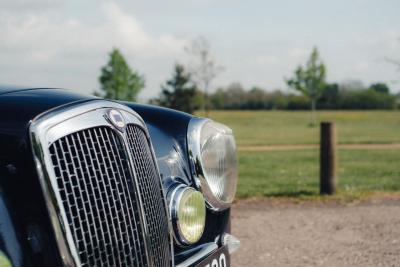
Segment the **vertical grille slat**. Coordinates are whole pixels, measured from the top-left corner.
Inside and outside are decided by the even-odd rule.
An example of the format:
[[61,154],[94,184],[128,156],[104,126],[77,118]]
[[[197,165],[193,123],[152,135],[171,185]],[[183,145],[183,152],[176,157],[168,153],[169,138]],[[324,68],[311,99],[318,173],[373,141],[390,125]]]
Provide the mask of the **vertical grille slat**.
[[[85,219],[89,227],[87,227],[87,232],[88,232],[90,236],[95,235],[95,240],[90,239],[86,241],[86,235],[85,235],[81,233],[83,239],[85,243],[90,243],[91,248],[95,247],[94,242],[98,242],[98,239],[90,225],[93,224],[93,218],[89,219],[88,215],[90,215],[89,210],[90,209],[87,209],[86,201],[82,193],[82,189],[78,187],[78,189],[76,193],[79,191],[79,198],[83,201],[84,201],[83,206],[83,210],[85,214]],[[74,138],[68,137],[65,140],[68,148],[68,152],[71,157],[72,157],[71,161],[73,169],[74,179],[76,179],[77,183],[79,183],[78,180],[79,175],[78,172],[79,169],[76,163],[76,153],[73,153],[72,149],[71,149],[70,139],[72,139],[71,141],[74,142],[73,139]],[[86,253],[88,254],[87,255],[88,259],[93,257],[92,253],[92,249]],[[81,224],[82,230],[84,231],[85,229]],[[76,196],[75,194],[75,198],[77,198]],[[86,187],[85,190],[87,190]]]
[[[106,212],[108,208],[108,203],[104,201],[98,201],[103,200],[102,197],[103,186],[100,179],[101,177],[100,169],[97,156],[95,143],[93,141],[92,135],[91,131],[84,131],[82,132],[84,139],[84,147],[86,147],[86,157],[89,157],[90,165],[87,165],[91,168],[89,174],[91,175],[90,180],[93,186],[94,191],[93,192],[92,205],[96,203],[99,208],[92,211],[95,213],[95,217],[97,221],[95,224],[100,231],[102,237],[99,241],[97,254],[98,262],[103,262],[107,265],[112,266],[107,255],[107,250],[110,246],[109,227],[107,223],[103,220],[106,219]],[[96,263],[90,263],[90,265],[95,264]],[[83,254],[85,251],[83,248]]]
[[[142,249],[139,244],[132,244],[133,248],[130,247],[128,236],[128,231],[124,225],[129,225],[133,231],[132,222],[128,218],[133,218],[135,221],[135,217],[133,214],[129,214],[129,217],[127,215],[128,211],[126,209],[128,206],[127,198],[131,201],[129,190],[128,192],[122,192],[124,191],[117,188],[123,188],[120,182],[114,184],[113,192],[113,196],[116,202],[116,203],[120,203],[119,207],[123,217],[124,221],[119,223],[118,229],[121,231],[123,240],[122,248],[122,252],[126,260],[130,260],[125,257],[129,257],[129,255],[126,251],[133,249],[141,254],[146,254],[140,250]],[[108,152],[108,156],[110,160],[110,164],[112,172],[115,179],[116,177],[115,175],[121,176],[121,170],[118,169],[115,163],[118,160],[113,153],[111,153],[112,149],[111,148],[111,142],[108,135],[104,132],[103,134],[104,129],[99,129],[102,140],[106,144],[106,148]],[[138,259],[136,259],[136,264],[139,264]],[[131,232],[132,235],[135,235],[135,232]],[[138,224],[139,222],[134,221],[135,224]],[[128,264],[134,264],[132,261]],[[108,137],[106,140],[104,136]],[[114,164],[111,164],[113,160]],[[113,143],[116,145],[116,142]],[[127,185],[124,186],[127,188]]]
[[[87,143],[88,138],[85,132],[82,132],[75,134],[79,141],[79,148],[82,154],[80,154],[80,160],[81,164],[85,164],[86,168],[86,172],[84,172],[82,167],[83,176],[85,180],[85,184],[90,188],[91,188],[89,197],[91,206],[93,210],[91,212],[93,226],[96,227],[94,231],[96,234],[96,242],[97,246],[101,246],[101,241],[105,240],[103,225],[97,223],[96,225],[96,220],[99,215],[98,212],[103,209],[104,211],[104,206],[102,202],[98,203],[96,200],[96,195],[99,195],[98,191],[99,187],[97,180],[95,177],[94,169],[92,168],[93,164],[93,159],[89,156],[90,154],[89,147]],[[89,258],[90,264],[101,264],[101,259],[100,255],[103,250],[101,247],[100,249],[94,252],[94,257]],[[87,192],[89,195],[89,190]],[[98,237],[101,236],[101,238]]]
[[[78,166],[77,171],[79,176],[83,178],[83,182],[82,183],[88,195],[86,203],[90,207],[93,202],[90,200],[94,198],[94,188],[88,175],[89,173],[88,169],[88,165],[85,158],[82,153],[83,153],[82,141],[80,135],[81,134],[75,134],[72,138],[74,147],[77,149],[75,156],[78,160]],[[93,249],[95,247],[99,244],[99,237],[97,232],[95,228],[95,219],[94,215],[92,211],[88,211],[86,210],[88,218],[90,218],[90,223],[89,227],[90,231],[89,233],[93,238],[92,243],[93,247],[90,249],[88,249],[88,261],[91,263],[98,264],[98,262],[95,262],[95,255]],[[94,208],[99,209],[96,202]],[[86,168],[82,167],[86,165]],[[78,152],[80,149],[81,153]]]
[[170,254],[168,224],[168,219],[166,213],[160,181],[147,137],[143,129],[138,126],[129,123],[126,130],[130,149],[133,156],[134,166],[138,180],[138,187],[142,198],[144,211],[150,238],[150,253],[154,262],[154,266],[166,266],[170,265]]
[[[107,164],[106,163],[107,157],[104,153],[104,141],[99,140],[99,136],[98,129],[95,128],[90,134],[91,138],[91,141],[98,145],[96,155],[97,164],[99,164],[99,168],[102,172],[100,174],[100,179],[102,186],[102,200],[106,199],[108,210],[104,210],[107,214],[105,216],[108,229],[110,235],[110,239],[109,241],[110,245],[108,249],[112,253],[107,253],[109,262],[111,266],[120,266],[121,264],[118,251],[121,251],[120,244],[118,241],[116,226],[115,226],[113,218],[117,218],[115,203],[112,192],[111,183],[115,178],[111,176],[108,172]],[[93,138],[92,133],[94,136]]]
[[[50,153],[55,175],[56,188],[61,198],[61,205],[64,209],[66,217],[80,261],[82,266],[147,266],[147,256],[144,238],[144,229],[140,217],[138,196],[134,189],[135,183],[129,168],[130,163],[127,153],[131,153],[135,163],[134,169],[138,169],[136,178],[143,203],[144,216],[148,225],[150,238],[149,245],[151,250],[149,254],[154,266],[166,266],[170,265],[171,254],[167,252],[169,248],[168,224],[159,181],[154,161],[151,156],[151,152],[138,142],[126,148],[123,142],[113,129],[105,126],[100,126],[79,131],[58,139],[49,146]],[[148,146],[147,139],[140,140]],[[149,186],[157,189],[148,189]]]

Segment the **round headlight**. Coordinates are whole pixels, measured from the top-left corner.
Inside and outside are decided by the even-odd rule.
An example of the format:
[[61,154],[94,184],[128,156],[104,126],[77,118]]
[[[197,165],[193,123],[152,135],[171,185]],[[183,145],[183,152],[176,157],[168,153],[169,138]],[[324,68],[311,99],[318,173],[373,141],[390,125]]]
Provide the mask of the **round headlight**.
[[205,225],[205,219],[206,213],[205,206],[205,202],[202,194],[192,188],[188,187],[180,186],[173,191],[171,200],[172,202],[170,206],[171,210],[171,213],[175,230],[175,235],[177,239],[180,243],[187,244],[192,244],[198,241],[201,237],[203,233]]
[[236,191],[238,173],[237,169],[236,150],[236,145],[232,130],[226,126],[206,119],[201,119],[195,118],[190,121],[188,133],[188,141],[189,151],[192,162],[194,174],[197,179],[198,185],[205,197],[207,202],[212,209],[217,210],[222,210],[228,208],[233,201]]

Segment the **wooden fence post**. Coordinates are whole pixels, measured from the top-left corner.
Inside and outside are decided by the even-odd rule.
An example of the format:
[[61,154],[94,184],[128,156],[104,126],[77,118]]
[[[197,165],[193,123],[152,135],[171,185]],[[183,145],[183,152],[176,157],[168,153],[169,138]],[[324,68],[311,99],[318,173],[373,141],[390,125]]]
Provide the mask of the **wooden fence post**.
[[334,194],[336,190],[336,131],[334,122],[321,122],[320,131],[320,194]]

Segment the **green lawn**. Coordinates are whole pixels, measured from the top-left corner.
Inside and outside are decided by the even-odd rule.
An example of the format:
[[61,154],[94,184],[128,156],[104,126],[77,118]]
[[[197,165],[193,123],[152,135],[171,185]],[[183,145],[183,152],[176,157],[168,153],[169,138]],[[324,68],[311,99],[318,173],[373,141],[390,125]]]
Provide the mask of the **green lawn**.
[[[261,151],[239,150],[239,171],[240,172],[237,197],[273,196],[316,197],[319,192],[319,150],[309,149],[286,151]],[[210,117],[229,126],[233,129],[239,147],[247,146],[268,145],[319,144],[319,127],[308,127],[311,120],[311,112],[304,111],[211,111]],[[338,151],[338,185],[339,197],[344,196],[355,197],[372,192],[400,190],[400,150],[352,150],[344,149]],[[318,111],[317,116],[319,121],[336,121],[338,136],[338,142],[344,144],[367,144],[400,143],[400,111]]]
[[[311,117],[311,113],[307,111],[211,111],[210,117],[231,127],[234,131],[238,145],[260,145],[283,144],[313,144],[319,142],[319,127],[308,127]],[[400,143],[400,111],[319,111],[317,114],[318,120],[323,121],[329,120],[337,122],[338,136],[339,143]]]
[[[243,151],[239,153],[239,168],[240,172],[237,197],[263,196],[293,196],[316,195],[319,191],[319,175],[318,150],[310,150],[284,151],[252,152]],[[338,188],[341,193],[357,194],[365,192],[380,191],[389,191],[400,190],[400,151],[394,150],[340,150],[338,157]]]

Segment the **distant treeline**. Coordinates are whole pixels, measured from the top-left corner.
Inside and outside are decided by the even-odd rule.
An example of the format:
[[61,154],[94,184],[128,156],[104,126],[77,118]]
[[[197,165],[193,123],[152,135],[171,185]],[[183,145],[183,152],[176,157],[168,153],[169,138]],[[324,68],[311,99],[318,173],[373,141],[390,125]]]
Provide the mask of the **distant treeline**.
[[[396,95],[390,93],[388,86],[384,83],[375,83],[365,87],[360,81],[349,81],[339,84],[326,82],[326,66],[319,58],[318,49],[314,47],[309,59],[304,66],[299,65],[290,79],[284,79],[291,91],[283,91],[279,90],[269,91],[259,87],[243,88],[240,83],[234,83],[210,93],[210,83],[221,70],[210,57],[206,60],[202,57],[209,54],[209,46],[201,41],[201,48],[198,52],[194,47],[199,63],[197,67],[189,71],[181,64],[175,64],[171,76],[161,87],[161,92],[157,97],[150,99],[149,103],[183,111],[190,113],[200,109],[207,111],[211,109],[283,110],[348,109],[400,109],[400,92]],[[135,101],[138,94],[145,86],[144,76],[130,68],[120,51],[115,48],[110,52],[107,64],[102,67],[99,79],[100,85],[100,90],[94,92],[95,95],[111,99]]]
[[[310,109],[310,100],[307,96],[285,92],[279,90],[271,91],[267,91],[259,87],[254,87],[249,90],[247,90],[238,83],[234,83],[225,88],[219,88],[209,96],[210,104],[212,109],[236,109],[265,110],[306,110]],[[331,84],[327,84],[325,89],[317,101],[317,109],[394,109],[399,108],[399,95],[392,95],[387,85],[383,83],[379,83],[373,84],[368,87],[363,86],[360,82],[350,82],[340,85],[335,83]]]

